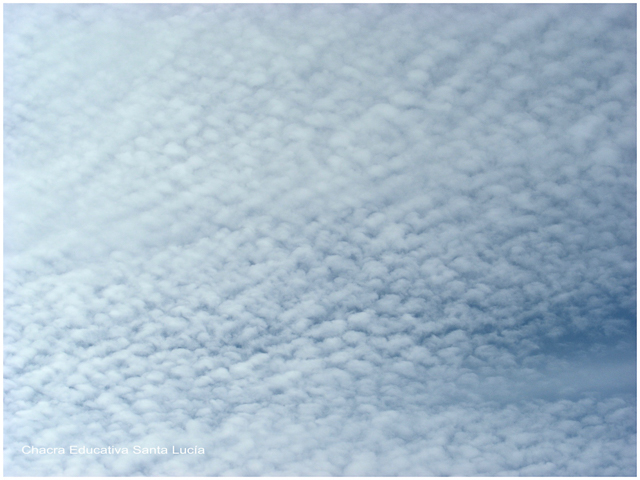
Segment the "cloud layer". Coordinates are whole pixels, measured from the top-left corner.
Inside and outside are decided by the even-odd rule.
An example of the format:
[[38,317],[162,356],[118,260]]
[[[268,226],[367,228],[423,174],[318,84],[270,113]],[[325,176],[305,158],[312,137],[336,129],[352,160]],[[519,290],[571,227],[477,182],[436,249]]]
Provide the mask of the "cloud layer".
[[[5,6],[4,282],[5,475],[402,475],[636,475],[636,30],[634,5],[42,5]],[[21,446],[204,446],[206,455],[29,456]]]

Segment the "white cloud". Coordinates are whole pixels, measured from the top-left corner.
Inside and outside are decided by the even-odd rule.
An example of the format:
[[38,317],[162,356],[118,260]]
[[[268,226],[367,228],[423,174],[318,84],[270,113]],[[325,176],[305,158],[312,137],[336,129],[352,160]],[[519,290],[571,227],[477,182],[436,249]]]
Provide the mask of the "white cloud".
[[[635,7],[627,5],[15,5],[5,8],[5,249],[4,262],[5,475],[215,475],[374,476],[512,475],[611,476],[636,474],[635,272]],[[24,455],[22,445],[109,447],[205,447],[206,455]]]

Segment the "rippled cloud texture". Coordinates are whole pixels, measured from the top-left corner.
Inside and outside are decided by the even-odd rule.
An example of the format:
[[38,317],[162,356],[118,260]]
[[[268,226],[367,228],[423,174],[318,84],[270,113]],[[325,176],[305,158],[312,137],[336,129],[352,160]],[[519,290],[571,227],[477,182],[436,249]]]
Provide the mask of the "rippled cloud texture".
[[[299,476],[636,475],[636,5],[33,5],[5,4],[4,325],[5,364],[4,457],[6,475],[294,475]],[[24,455],[21,447],[202,446],[206,455]]]

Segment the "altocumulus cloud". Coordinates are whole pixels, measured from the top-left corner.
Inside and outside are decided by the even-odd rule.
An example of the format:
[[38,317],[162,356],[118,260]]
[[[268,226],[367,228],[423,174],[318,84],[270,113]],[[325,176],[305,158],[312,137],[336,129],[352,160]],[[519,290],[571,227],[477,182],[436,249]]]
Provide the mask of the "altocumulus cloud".
[[[6,475],[298,475],[589,475],[636,475],[636,25],[636,5],[7,5],[4,9],[4,347],[4,467]],[[68,455],[24,455],[25,446],[205,447],[205,455]]]

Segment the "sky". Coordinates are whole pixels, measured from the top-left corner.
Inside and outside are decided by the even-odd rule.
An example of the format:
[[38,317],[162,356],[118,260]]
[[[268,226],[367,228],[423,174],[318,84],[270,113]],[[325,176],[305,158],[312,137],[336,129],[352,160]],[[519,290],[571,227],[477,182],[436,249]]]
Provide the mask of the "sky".
[[[632,4],[187,5],[4,4],[4,475],[14,476],[636,476],[636,5]],[[129,454],[69,454],[70,446],[129,448]],[[24,454],[24,446],[66,448],[63,455]],[[169,455],[133,454],[133,446],[169,448]],[[197,446],[204,454],[173,455],[170,450]]]

